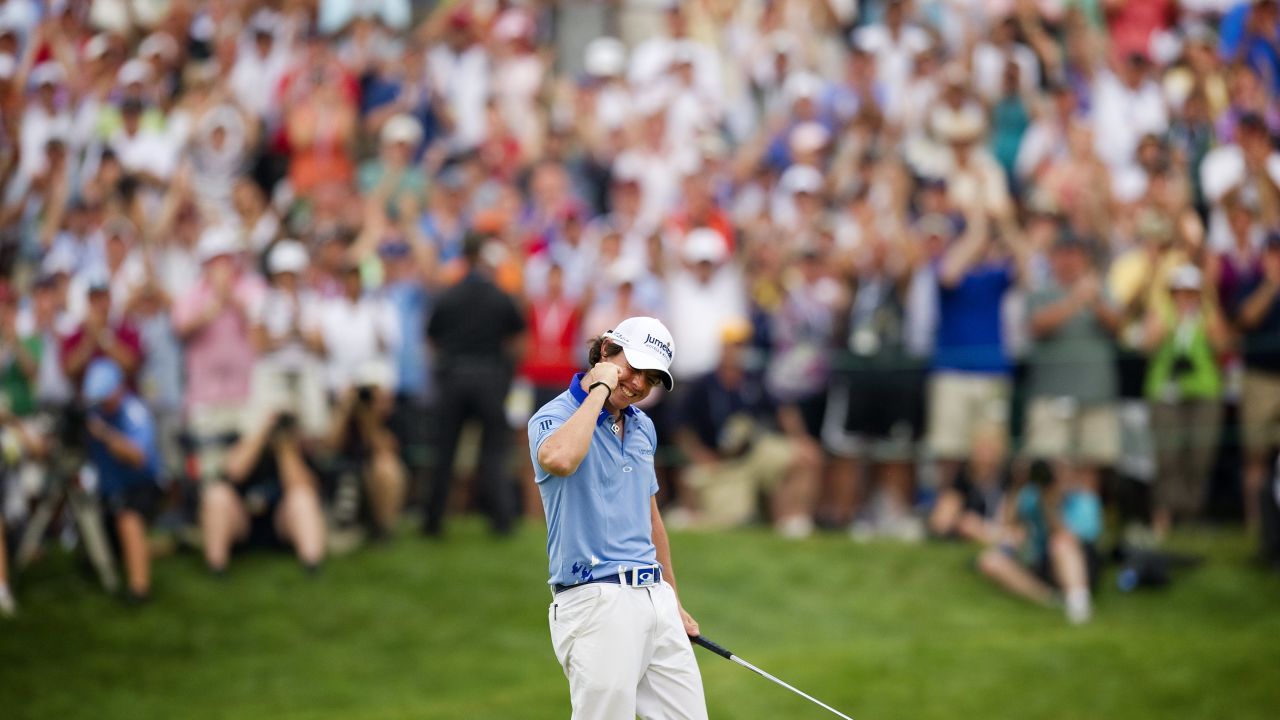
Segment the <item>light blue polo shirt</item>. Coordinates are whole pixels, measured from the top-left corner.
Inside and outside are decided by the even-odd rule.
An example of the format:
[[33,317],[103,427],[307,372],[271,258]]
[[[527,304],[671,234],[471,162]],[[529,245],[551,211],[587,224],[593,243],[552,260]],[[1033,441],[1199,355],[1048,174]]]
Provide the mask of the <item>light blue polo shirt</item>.
[[542,443],[566,422],[588,396],[580,385],[582,374],[575,375],[568,389],[537,411],[528,424],[531,455],[548,525],[549,584],[571,585],[619,573],[620,568],[657,564],[656,549],[652,541],[651,498],[658,490],[654,461],[656,434],[652,421],[640,410],[627,407],[622,439],[612,434],[606,412],[600,412],[587,455],[573,474],[560,478],[541,469],[536,456]]

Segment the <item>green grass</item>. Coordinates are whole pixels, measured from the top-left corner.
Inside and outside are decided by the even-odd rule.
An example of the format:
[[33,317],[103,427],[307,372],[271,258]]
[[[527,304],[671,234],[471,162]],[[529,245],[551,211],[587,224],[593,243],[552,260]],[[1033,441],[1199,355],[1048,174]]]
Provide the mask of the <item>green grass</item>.
[[[568,687],[551,651],[547,631],[542,528],[526,527],[514,540],[491,540],[476,521],[455,522],[450,540],[436,544],[411,535],[331,561],[319,578],[307,578],[287,556],[263,552],[237,557],[226,579],[210,578],[191,554],[158,562],[153,603],[138,610],[104,596],[68,557],[50,557],[23,578],[19,619],[0,623],[0,718],[431,718],[566,718]],[[1070,628],[1059,614],[1002,596],[970,571],[971,550],[957,546],[856,545],[838,535],[793,544],[756,531],[714,535],[676,534],[672,540],[684,601],[708,634],[754,663],[860,719],[1272,718],[1280,707],[1280,580],[1249,565],[1250,544],[1238,533],[1201,532],[1179,536],[1177,546],[1210,559],[1164,592],[1121,595],[1108,585],[1097,601],[1095,622]],[[698,650],[712,718],[822,718],[824,712],[741,668]]]

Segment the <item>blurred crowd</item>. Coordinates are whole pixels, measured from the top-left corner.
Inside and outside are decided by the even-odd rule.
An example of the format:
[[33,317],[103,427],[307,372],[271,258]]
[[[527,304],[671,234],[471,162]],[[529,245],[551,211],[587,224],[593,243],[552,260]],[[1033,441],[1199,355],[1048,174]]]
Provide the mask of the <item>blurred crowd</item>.
[[0,614],[14,611],[10,564],[31,562],[49,537],[78,538],[107,584],[139,602],[150,592],[148,537],[159,527],[187,533],[217,574],[240,542],[284,544],[312,571],[349,536],[387,538],[407,506],[420,508],[423,531],[438,536],[450,511],[483,509],[500,535],[522,515],[541,517],[521,425],[585,364],[586,343],[629,316],[657,316],[673,331],[675,389],[648,402],[663,445],[657,458],[670,525],[715,529],[764,520],[788,538],[834,528],[862,537],[961,537],[985,545],[979,568],[1009,590],[1087,620],[1102,528],[1118,516],[1158,544],[1176,524],[1202,518],[1207,497],[1222,495],[1253,532],[1267,524],[1275,445],[1280,437],[1280,17],[1275,0],[624,0],[613,2],[339,0],[0,0],[0,447],[3,451]]

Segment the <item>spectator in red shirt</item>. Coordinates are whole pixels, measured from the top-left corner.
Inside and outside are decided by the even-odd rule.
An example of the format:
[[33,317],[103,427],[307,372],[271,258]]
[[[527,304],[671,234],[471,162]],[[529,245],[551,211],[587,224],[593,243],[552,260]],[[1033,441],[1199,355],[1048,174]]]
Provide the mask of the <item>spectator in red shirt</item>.
[[111,305],[111,292],[107,278],[103,276],[92,281],[88,289],[87,306],[83,322],[63,340],[60,355],[63,359],[63,368],[73,387],[80,387],[85,369],[91,361],[103,357],[113,359],[124,372],[130,387],[134,385],[133,379],[141,360],[141,339],[137,330],[127,319],[111,320],[109,316]]

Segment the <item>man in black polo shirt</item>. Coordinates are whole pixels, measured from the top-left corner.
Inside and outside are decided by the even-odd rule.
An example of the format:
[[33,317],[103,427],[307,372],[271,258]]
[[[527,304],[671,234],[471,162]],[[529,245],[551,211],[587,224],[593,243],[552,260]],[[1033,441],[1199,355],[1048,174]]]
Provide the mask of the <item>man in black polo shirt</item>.
[[460,430],[468,419],[475,418],[482,424],[482,436],[476,482],[495,533],[509,533],[515,516],[515,495],[507,474],[507,460],[512,431],[506,420],[504,403],[512,381],[520,338],[526,325],[513,299],[493,283],[492,270],[481,258],[481,250],[490,237],[472,236],[465,241],[462,255],[468,269],[463,279],[440,296],[427,326],[427,336],[435,355],[439,409],[440,452],[426,508],[424,530],[429,535],[442,535]]

